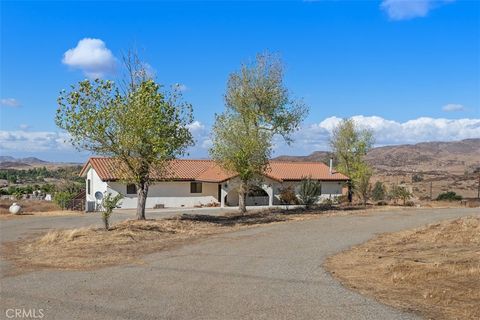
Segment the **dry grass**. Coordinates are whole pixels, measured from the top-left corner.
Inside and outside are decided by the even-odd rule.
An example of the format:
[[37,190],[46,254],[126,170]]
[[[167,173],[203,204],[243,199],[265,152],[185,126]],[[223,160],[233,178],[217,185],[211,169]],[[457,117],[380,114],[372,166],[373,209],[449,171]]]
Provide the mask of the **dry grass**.
[[317,210],[306,211],[301,209],[281,210],[251,211],[247,215],[229,214],[224,216],[192,215],[185,214],[175,218],[142,221],[128,220],[115,225],[108,232],[98,228],[87,228],[64,230],[53,230],[45,234],[5,244],[2,251],[4,257],[12,262],[14,274],[44,268],[69,269],[91,269],[127,263],[139,262],[144,255],[156,252],[210,235],[233,231],[258,225],[312,219],[323,216],[357,214],[366,214],[372,211],[354,207],[340,210]]
[[362,207],[349,207],[339,209],[323,208],[306,211],[302,209],[251,211],[246,215],[228,214],[224,216],[192,215],[185,214],[175,218],[142,221],[130,220],[114,225],[109,232],[99,228],[88,228],[64,230],[54,230],[42,235],[7,243],[3,246],[2,254],[4,258],[12,262],[14,274],[44,268],[69,269],[92,269],[126,263],[140,262],[142,256],[162,250],[207,236],[266,224],[315,219],[320,217],[340,215],[368,215],[375,211],[379,212],[392,209],[388,207],[379,207],[366,209]]
[[35,213],[42,212],[59,211],[62,209],[58,205],[51,201],[35,200],[20,200],[16,201],[3,199],[4,200],[0,200],[0,215],[10,214],[9,207],[14,203],[19,204],[22,208],[22,213]]
[[91,269],[127,263],[139,262],[142,256],[190,241],[196,240],[208,235],[216,234],[262,224],[285,221],[286,219],[281,215],[266,213],[254,213],[244,216],[217,217],[196,215],[185,215],[176,218],[140,221],[128,220],[115,225],[108,231],[98,228],[87,228],[64,230],[53,230],[43,235],[8,243],[4,245],[2,252],[4,257],[12,262],[16,273],[45,268],[68,269]]
[[440,223],[414,230],[382,235],[359,246],[330,258],[326,265],[333,275],[347,286],[373,297],[384,303],[408,310],[417,311],[428,318],[437,319],[480,319],[480,217],[470,217]]

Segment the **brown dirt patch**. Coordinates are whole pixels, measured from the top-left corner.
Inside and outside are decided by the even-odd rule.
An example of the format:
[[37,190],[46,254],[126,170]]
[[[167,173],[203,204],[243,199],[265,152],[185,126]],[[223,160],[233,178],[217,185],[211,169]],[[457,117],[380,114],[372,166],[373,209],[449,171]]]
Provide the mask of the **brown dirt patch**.
[[331,257],[326,263],[327,269],[346,286],[379,300],[384,303],[407,310],[416,311],[430,319],[480,319],[480,217],[469,217],[444,222],[413,230],[381,235],[361,245]]

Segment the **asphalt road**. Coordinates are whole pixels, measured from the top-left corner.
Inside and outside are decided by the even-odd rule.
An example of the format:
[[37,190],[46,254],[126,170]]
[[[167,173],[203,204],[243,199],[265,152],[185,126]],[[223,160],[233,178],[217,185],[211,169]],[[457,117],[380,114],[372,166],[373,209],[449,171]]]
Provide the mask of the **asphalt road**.
[[[441,220],[463,216],[480,214],[477,209],[425,209],[387,212],[358,216],[323,217],[319,219],[270,225],[211,237],[203,241],[147,256],[142,264],[120,266],[85,272],[45,270],[16,276],[2,277],[0,297],[1,318],[6,318],[5,310],[19,308],[42,310],[43,319],[307,319],[417,319],[417,315],[396,310],[344,288],[323,269],[322,264],[328,256],[369,239],[377,233],[387,232],[410,228]],[[10,240],[48,226],[68,227],[92,224],[92,217],[42,218],[1,221],[2,241]],[[8,266],[2,261],[2,270]]]

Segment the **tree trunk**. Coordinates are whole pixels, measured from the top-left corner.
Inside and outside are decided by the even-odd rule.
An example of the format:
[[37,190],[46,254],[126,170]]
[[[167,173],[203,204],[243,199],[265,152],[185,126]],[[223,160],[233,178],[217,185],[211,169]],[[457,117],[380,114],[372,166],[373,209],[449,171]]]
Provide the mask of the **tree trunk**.
[[245,214],[246,210],[246,203],[247,189],[247,185],[246,183],[242,181],[240,184],[239,191],[239,209],[242,214]]
[[136,216],[137,220],[144,220],[146,219],[145,214],[146,201],[148,193],[148,184],[146,183],[142,183],[138,185],[137,186],[137,193],[138,197],[137,206]]
[[347,194],[348,202],[351,203],[353,199],[353,192],[351,183],[349,182],[347,185]]

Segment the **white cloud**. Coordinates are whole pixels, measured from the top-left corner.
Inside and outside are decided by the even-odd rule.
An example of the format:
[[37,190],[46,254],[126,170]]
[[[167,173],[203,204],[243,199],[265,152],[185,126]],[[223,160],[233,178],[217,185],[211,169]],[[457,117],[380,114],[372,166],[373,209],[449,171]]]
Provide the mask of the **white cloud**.
[[463,105],[459,104],[448,104],[442,107],[443,112],[444,111],[447,112],[464,111],[465,109]]
[[87,77],[91,78],[101,78],[106,74],[111,73],[115,70],[116,60],[111,51],[106,46],[105,42],[100,39],[86,38],[80,40],[75,48],[70,49],[65,52],[61,62],[71,67],[82,70]]
[[[480,119],[451,119],[423,117],[403,122],[385,119],[377,116],[366,116],[359,115],[352,117],[360,127],[371,129],[374,133],[377,146],[386,145],[407,144],[411,144],[428,141],[447,141],[460,140],[470,138],[480,138]],[[294,135],[295,141],[293,146],[288,147],[283,143],[281,139],[277,139],[276,154],[286,153],[291,154],[308,154],[317,150],[329,150],[329,138],[333,129],[342,119],[338,117],[334,116],[315,124],[307,125]]]
[[27,130],[31,128],[31,126],[27,124],[20,124],[19,127],[21,130]]
[[52,151],[56,151],[73,150],[73,147],[67,142],[64,141],[68,139],[68,134],[58,132],[38,131],[28,131],[23,130],[11,131],[2,131],[0,133],[0,150],[5,151],[24,151],[29,152]]
[[210,128],[209,128],[199,121],[195,121],[188,125],[187,127],[192,134],[195,142],[195,145],[188,150],[189,154],[195,157],[208,157],[208,150],[211,145],[210,132]]
[[395,20],[406,20],[418,17],[425,17],[433,9],[443,4],[455,1],[456,0],[383,0],[381,4],[381,8],[386,12],[390,19]]
[[0,100],[0,104],[3,106],[12,107],[20,107],[21,105],[19,101],[14,98],[3,98]]
[[[359,126],[372,129],[375,135],[377,146],[385,145],[408,144],[429,141],[450,141],[471,138],[480,138],[480,119],[451,119],[423,117],[403,122],[385,119],[381,117],[357,115],[352,117]],[[37,153],[42,152],[67,153],[72,154],[72,159],[79,155],[67,141],[69,136],[65,133],[46,131],[31,131],[19,130],[17,131],[0,131],[0,151]],[[333,116],[320,122],[304,126],[301,130],[294,134],[294,143],[288,147],[283,140],[276,136],[274,142],[276,155],[282,154],[303,155],[319,150],[329,150],[328,140],[334,127],[343,119]],[[208,148],[211,147],[210,127],[197,120],[188,126],[197,144],[189,150],[190,156],[195,158],[208,157]]]

